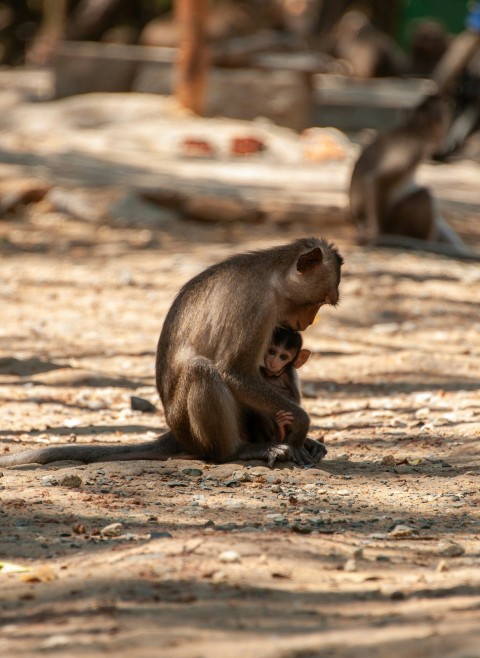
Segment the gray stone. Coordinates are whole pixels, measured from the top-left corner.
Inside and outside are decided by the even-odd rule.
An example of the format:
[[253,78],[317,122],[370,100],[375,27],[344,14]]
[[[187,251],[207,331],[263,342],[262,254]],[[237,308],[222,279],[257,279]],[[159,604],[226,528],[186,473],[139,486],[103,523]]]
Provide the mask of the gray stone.
[[465,554],[465,548],[461,545],[455,542],[449,541],[441,541],[438,545],[437,550],[437,554],[443,557],[459,557]]
[[142,226],[152,228],[163,228],[167,229],[177,222],[179,216],[174,211],[167,209],[153,203],[141,199],[137,196],[133,194],[127,194],[113,203],[108,210],[110,215],[119,225],[129,227]]
[[130,399],[131,409],[133,410],[140,411],[144,413],[153,413],[157,411],[156,407],[149,401],[143,398],[136,396],[131,396]]
[[59,480],[60,486],[71,488],[75,488],[77,489],[81,487],[83,483],[81,478],[77,475],[73,474],[68,474],[64,476]]
[[256,221],[258,214],[256,207],[246,201],[239,198],[225,197],[203,194],[198,194],[187,199],[184,204],[183,211],[189,217],[207,222],[252,222]]

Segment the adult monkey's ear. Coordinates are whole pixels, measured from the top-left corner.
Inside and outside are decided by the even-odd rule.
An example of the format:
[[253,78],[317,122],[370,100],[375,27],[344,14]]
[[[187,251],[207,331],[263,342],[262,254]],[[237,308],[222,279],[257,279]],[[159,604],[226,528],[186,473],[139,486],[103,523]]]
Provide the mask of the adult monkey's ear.
[[299,257],[297,263],[297,271],[302,274],[308,271],[321,264],[323,260],[323,255],[322,251],[319,247],[315,247],[315,248]]

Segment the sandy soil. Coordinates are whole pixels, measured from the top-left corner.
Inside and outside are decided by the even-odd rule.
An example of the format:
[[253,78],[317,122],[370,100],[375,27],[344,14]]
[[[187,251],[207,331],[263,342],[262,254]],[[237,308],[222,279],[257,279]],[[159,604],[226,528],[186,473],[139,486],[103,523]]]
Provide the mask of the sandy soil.
[[[300,221],[293,227],[258,225],[234,228],[183,223],[177,231],[112,226],[101,222],[82,222],[37,204],[0,220],[1,321],[0,326],[0,450],[4,453],[44,444],[143,441],[166,428],[161,408],[154,415],[131,410],[130,397],[135,394],[159,406],[153,383],[154,349],[164,316],[179,286],[210,263],[240,250],[278,244],[303,234],[322,233],[337,242],[346,260],[340,309],[322,309],[320,321],[305,333],[305,343],[314,353],[302,372],[306,407],[312,418],[312,436],[324,439],[330,452],[322,463],[305,470],[289,464],[271,470],[261,463],[216,465],[178,460],[163,463],[61,464],[0,469],[0,655],[7,656],[210,658],[367,658],[472,658],[480,656],[480,516],[479,389],[480,266],[429,256],[362,250],[354,246],[352,230],[341,222],[327,228]],[[444,205],[448,217],[474,246],[480,244],[476,187],[471,184],[468,206],[455,199]],[[442,167],[438,185],[440,195],[449,170]],[[6,572],[5,562],[25,568],[23,572]]]

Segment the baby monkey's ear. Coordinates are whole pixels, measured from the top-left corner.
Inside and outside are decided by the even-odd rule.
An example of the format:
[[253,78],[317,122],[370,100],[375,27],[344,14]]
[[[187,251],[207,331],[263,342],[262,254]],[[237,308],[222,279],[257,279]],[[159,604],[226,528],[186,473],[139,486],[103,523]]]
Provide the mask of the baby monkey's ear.
[[311,355],[311,351],[307,349],[301,349],[298,354],[294,362],[293,363],[294,368],[298,369],[304,365],[307,361]]

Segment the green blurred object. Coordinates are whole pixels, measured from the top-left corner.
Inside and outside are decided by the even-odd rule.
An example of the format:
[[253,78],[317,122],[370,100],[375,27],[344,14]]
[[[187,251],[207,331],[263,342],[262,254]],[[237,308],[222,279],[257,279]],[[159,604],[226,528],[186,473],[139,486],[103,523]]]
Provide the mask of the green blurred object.
[[465,29],[465,22],[468,9],[471,4],[470,0],[403,0],[400,4],[397,38],[400,44],[405,47],[409,45],[412,26],[419,20],[424,19],[434,19],[439,21],[446,29],[451,34],[457,34]]

